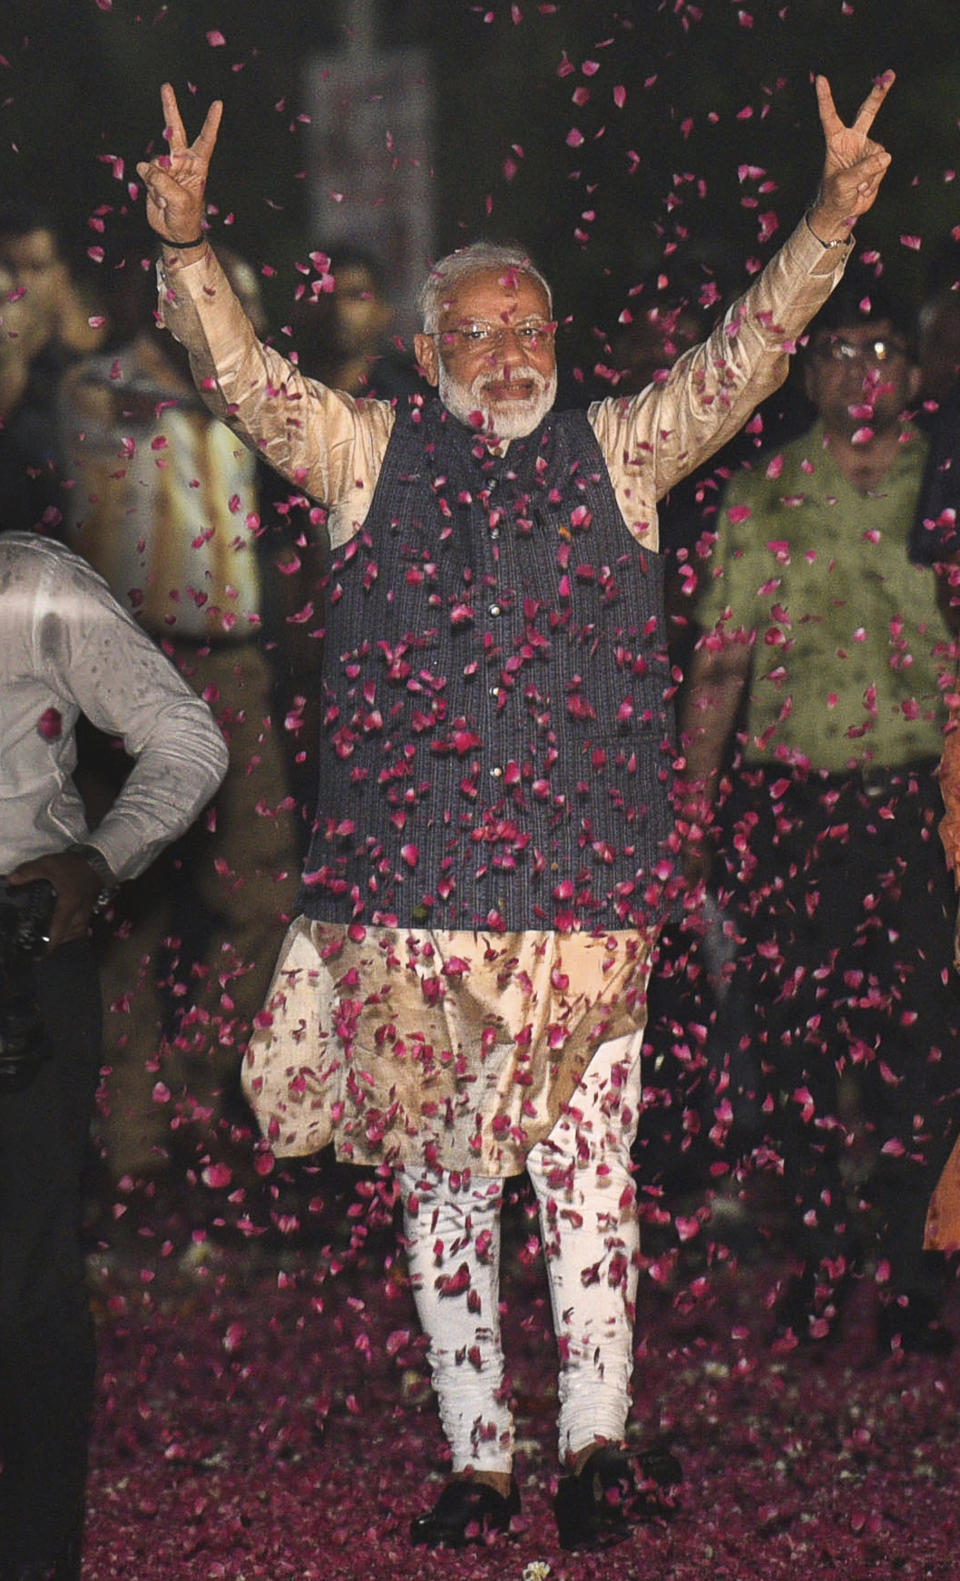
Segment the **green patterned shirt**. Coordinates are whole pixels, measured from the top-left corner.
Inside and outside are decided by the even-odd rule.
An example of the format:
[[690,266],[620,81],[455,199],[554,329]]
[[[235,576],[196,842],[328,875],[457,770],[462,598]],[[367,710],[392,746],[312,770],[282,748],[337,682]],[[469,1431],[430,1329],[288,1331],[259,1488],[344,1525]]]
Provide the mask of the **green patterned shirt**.
[[698,617],[704,629],[755,635],[747,719],[746,761],[807,762],[812,768],[839,774],[860,764],[895,767],[939,755],[946,713],[943,698],[945,679],[952,671],[947,627],[937,607],[935,573],[908,562],[907,543],[928,447],[918,430],[907,428],[896,461],[877,490],[864,496],[836,468],[819,421],[806,434],[732,479],[724,496],[717,545],[703,569]]

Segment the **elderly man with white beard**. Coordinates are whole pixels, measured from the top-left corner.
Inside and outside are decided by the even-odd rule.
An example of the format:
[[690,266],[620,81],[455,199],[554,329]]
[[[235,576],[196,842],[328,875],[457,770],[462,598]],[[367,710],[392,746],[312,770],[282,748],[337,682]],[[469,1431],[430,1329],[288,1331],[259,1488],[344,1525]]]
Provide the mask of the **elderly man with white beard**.
[[660,923],[682,893],[669,788],[675,760],[655,502],[734,434],[785,376],[793,343],[842,275],[856,219],[872,206],[890,157],[868,136],[893,74],[877,81],[850,128],[839,120],[826,79],[816,80],[826,151],[819,193],[795,232],[705,343],[682,356],[662,384],[576,412],[554,413],[556,368],[551,291],[522,250],[478,244],[437,262],[424,289],[417,359],[440,399],[415,396],[406,410],[324,388],[255,337],[205,237],[204,189],[222,110],[213,104],[197,140],[188,145],[172,88],[162,89],[170,154],[137,166],[162,249],[161,315],[187,349],[204,399],[280,471],[320,503],[330,551],[323,628],[319,804],[295,919],[282,946],[272,992],[245,1060],[246,1089],[276,1155],[307,1155],[332,1142],[340,1159],[389,1168],[402,1195],[411,1280],[452,1460],[452,1479],[411,1528],[412,1542],[456,1547],[508,1529],[521,1508],[499,1326],[499,1220],[505,1178],[527,1170],[538,1201],[560,1363],[560,1479],[554,1506],[563,1547],[617,1542],[645,1511],[650,1480],[673,1485],[681,1473],[672,1456],[626,1452],[640,1238],[629,1151],[638,1121],[646,981]]

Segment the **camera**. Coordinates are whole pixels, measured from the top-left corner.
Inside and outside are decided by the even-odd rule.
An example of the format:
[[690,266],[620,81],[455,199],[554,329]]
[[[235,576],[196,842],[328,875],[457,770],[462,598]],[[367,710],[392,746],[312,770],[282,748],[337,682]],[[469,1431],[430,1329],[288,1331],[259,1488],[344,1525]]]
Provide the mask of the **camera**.
[[48,943],[57,890],[45,878],[16,886],[0,878],[0,1091],[20,1089],[28,1084],[38,1067],[50,1053],[38,1000],[35,962]]

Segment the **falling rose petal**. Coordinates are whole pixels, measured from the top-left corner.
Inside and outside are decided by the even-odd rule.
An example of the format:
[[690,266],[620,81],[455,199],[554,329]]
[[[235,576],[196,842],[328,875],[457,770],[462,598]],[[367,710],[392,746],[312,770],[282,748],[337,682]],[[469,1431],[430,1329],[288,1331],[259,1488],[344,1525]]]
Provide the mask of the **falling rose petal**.
[[63,727],[61,713],[54,707],[48,707],[41,714],[37,724],[38,733],[46,740],[51,741],[58,740],[61,736]]
[[228,1165],[222,1162],[218,1162],[207,1166],[202,1172],[201,1177],[205,1185],[213,1189],[227,1187],[232,1181],[232,1172]]
[[911,250],[918,251],[922,248],[922,237],[915,235],[903,234],[899,237],[901,245]]
[[618,85],[613,88],[613,99],[617,108],[623,108],[626,101],[627,94],[625,86]]
[[567,145],[572,148],[579,147],[584,143],[584,135],[576,128],[571,128],[568,132],[565,140]]
[[217,29],[209,29],[206,34],[206,41],[212,47],[222,47],[226,45],[226,39],[223,33]]

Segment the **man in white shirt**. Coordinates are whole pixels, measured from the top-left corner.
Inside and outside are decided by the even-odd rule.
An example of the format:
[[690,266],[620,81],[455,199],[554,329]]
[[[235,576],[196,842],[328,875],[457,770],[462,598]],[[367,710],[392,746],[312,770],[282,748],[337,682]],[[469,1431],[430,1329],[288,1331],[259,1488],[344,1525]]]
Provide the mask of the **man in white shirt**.
[[[118,883],[143,871],[163,847],[189,826],[217,788],[225,770],[227,751],[208,708],[118,605],[99,576],[64,547],[32,534],[0,533],[0,872],[7,880],[6,914],[32,881],[46,881],[56,893],[44,950],[35,961],[4,945],[4,991],[0,996],[0,1293],[0,1574],[4,1581],[75,1581],[79,1576],[87,1445],[95,1363],[94,1340],[78,1237],[81,1168],[89,1131],[100,1058],[101,1008],[90,922]],[[115,804],[91,832],[72,775],[76,760],[74,730],[81,712],[98,728],[121,737],[135,764]],[[21,994],[40,1015],[32,1036],[24,1040],[11,1019],[13,971]]]

